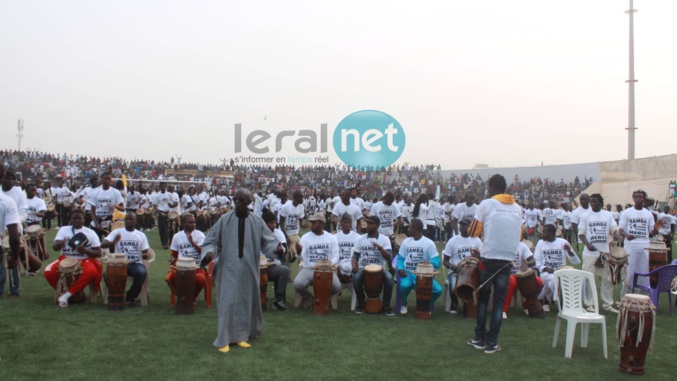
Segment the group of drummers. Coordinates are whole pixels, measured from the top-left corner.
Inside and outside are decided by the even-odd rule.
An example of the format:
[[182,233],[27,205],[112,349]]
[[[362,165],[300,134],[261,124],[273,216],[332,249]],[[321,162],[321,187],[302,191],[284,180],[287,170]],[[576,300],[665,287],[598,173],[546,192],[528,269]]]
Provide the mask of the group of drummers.
[[[276,192],[254,196],[259,200],[251,205],[282,243],[283,250],[261,261],[262,275],[275,284],[274,308],[287,311],[286,285],[292,278],[291,264],[299,258],[299,270],[292,283],[304,306],[313,305],[311,291],[313,268],[331,268],[334,273],[329,288],[332,296],[344,288],[352,288],[356,295],[355,313],[382,312],[389,316],[408,313],[407,295],[417,288],[417,280],[430,278],[427,305],[432,307],[444,289],[433,278],[442,269],[447,275],[449,313],[457,313],[460,299],[466,305],[464,315],[473,317],[472,291],[477,287],[468,270],[479,265],[478,253],[482,246],[481,238],[467,235],[473,218],[475,195],[465,195],[463,204],[448,208],[451,236],[439,255],[425,218],[414,218],[411,200],[386,192],[380,200],[367,203],[359,197],[357,187],[340,192],[332,201],[331,214],[325,207],[309,200],[312,194]],[[43,228],[50,220],[50,212],[68,216],[68,222],[59,219],[59,229],[51,249],[61,252],[59,258],[45,267],[44,273],[49,284],[60,292],[58,304],[64,308],[72,302],[84,300],[81,292],[91,283],[96,292],[103,276],[102,262],[124,259],[127,264],[125,274],[134,280],[124,299],[125,304],[135,306],[147,272],[142,263],[153,252],[144,233],[145,215],[156,216],[162,249],[170,249],[171,269],[165,278],[172,292],[181,295],[183,291],[176,288],[176,270],[195,269],[191,301],[202,291],[209,276],[208,264],[199,261],[204,234],[220,215],[231,210],[231,200],[226,191],[206,192],[202,185],[191,186],[180,197],[171,185],[161,184],[157,190],[139,192],[131,185],[125,190],[117,189],[110,174],[104,174],[74,194],[58,179],[54,188],[46,181],[44,189],[29,183],[25,189],[25,217],[21,261],[28,273],[34,274],[49,256]],[[573,239],[561,239],[565,226],[583,243],[582,268],[600,277],[602,309],[617,313],[613,299],[615,284],[623,283],[623,294],[629,292],[633,273],[649,271],[648,240],[661,231],[669,255],[675,220],[669,215],[653,214],[645,208],[646,195],[642,190],[632,195],[637,204],[617,216],[603,209],[602,195],[580,195],[580,206],[566,218],[566,206],[558,212],[555,207],[534,213],[532,207],[523,210],[524,232],[514,263],[503,313],[506,319],[512,297],[518,287],[524,299],[524,310],[531,317],[541,317],[558,297],[554,292],[553,273],[562,266],[582,264]],[[17,181],[9,171],[3,180],[3,191],[11,196],[20,187],[4,185]],[[397,310],[393,310],[392,293],[395,285],[399,288]],[[435,203],[433,195],[426,195],[425,206]],[[311,229],[301,238],[300,233],[307,223]],[[71,276],[73,283],[66,287],[65,277]],[[4,244],[7,252],[10,246],[6,237]],[[617,244],[625,239],[625,250]],[[333,228],[333,234],[319,234]]]

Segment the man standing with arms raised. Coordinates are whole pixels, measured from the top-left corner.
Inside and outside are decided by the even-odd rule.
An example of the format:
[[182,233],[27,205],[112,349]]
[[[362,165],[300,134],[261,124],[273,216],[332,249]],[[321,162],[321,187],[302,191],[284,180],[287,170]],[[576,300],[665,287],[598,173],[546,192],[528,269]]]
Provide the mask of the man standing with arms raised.
[[[481,202],[469,229],[469,235],[477,237],[484,232],[483,245],[480,252],[480,284],[483,285],[479,293],[475,334],[474,338],[469,339],[467,343],[477,349],[483,349],[486,354],[492,354],[502,349],[498,344],[498,338],[502,321],[502,311],[512,267],[512,263],[519,246],[522,222],[520,206],[516,204],[513,196],[505,194],[507,185],[504,177],[498,174],[491,177],[488,182],[488,192],[491,198]],[[486,321],[489,299],[492,286],[494,287],[493,307],[489,331],[486,330]]]

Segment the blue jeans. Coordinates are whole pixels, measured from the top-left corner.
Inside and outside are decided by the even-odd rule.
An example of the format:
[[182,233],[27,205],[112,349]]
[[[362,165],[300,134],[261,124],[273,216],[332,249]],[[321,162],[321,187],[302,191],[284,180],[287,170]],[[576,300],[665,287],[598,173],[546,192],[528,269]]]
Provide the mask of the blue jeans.
[[[486,284],[479,293],[475,334],[475,339],[484,341],[487,346],[492,346],[497,344],[499,334],[502,321],[502,313],[512,267],[510,261],[482,259],[485,269],[479,271],[481,285],[497,272],[498,274]],[[493,304],[493,308],[488,332],[486,329],[486,323],[488,304],[491,292],[492,285],[494,289]]]
[[[19,269],[19,265],[13,269],[9,269],[10,276],[9,283],[9,294],[20,295],[20,284]],[[5,283],[7,276],[3,262],[5,253],[2,252],[2,249],[0,249],[0,298],[4,291]]]
[[[385,306],[390,306],[392,291],[394,283],[393,278],[389,271],[384,268],[382,273],[383,275],[383,297],[382,304]],[[360,270],[353,275],[353,284],[356,295],[356,298],[359,304],[364,305],[365,299],[366,298],[364,290],[363,270]]]
[[[137,298],[141,291],[142,287],[147,275],[146,267],[141,263],[128,263],[127,268],[127,276],[133,278],[132,284],[129,290],[127,291],[125,299],[126,302],[130,302]],[[106,279],[106,274],[104,274],[103,278]]]

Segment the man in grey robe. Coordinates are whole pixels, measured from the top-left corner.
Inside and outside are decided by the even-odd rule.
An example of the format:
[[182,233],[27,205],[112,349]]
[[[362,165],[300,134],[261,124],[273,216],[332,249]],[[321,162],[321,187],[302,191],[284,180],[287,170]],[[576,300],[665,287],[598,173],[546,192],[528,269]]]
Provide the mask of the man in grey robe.
[[221,217],[208,233],[202,247],[203,263],[209,263],[213,257],[217,260],[216,276],[218,320],[218,333],[214,345],[222,352],[229,352],[229,343],[234,343],[243,348],[249,348],[248,340],[262,334],[263,320],[259,286],[260,278],[259,262],[261,253],[268,254],[278,249],[279,242],[261,218],[248,210],[248,206],[252,201],[251,193],[245,189],[238,189],[234,195],[235,210]]

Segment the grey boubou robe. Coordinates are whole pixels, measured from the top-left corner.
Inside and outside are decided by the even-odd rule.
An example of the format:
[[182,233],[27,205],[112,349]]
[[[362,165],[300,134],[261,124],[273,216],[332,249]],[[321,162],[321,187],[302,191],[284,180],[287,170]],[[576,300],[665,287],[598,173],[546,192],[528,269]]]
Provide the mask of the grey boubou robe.
[[259,262],[261,253],[268,255],[277,248],[278,241],[261,218],[251,213],[246,217],[244,224],[244,247],[242,259],[239,255],[238,234],[238,217],[234,211],[221,217],[209,231],[202,247],[202,257],[211,252],[218,263],[216,270],[216,290],[218,317],[218,333],[214,345],[218,348],[234,343],[246,341],[261,334],[263,323],[259,284],[260,280]]

